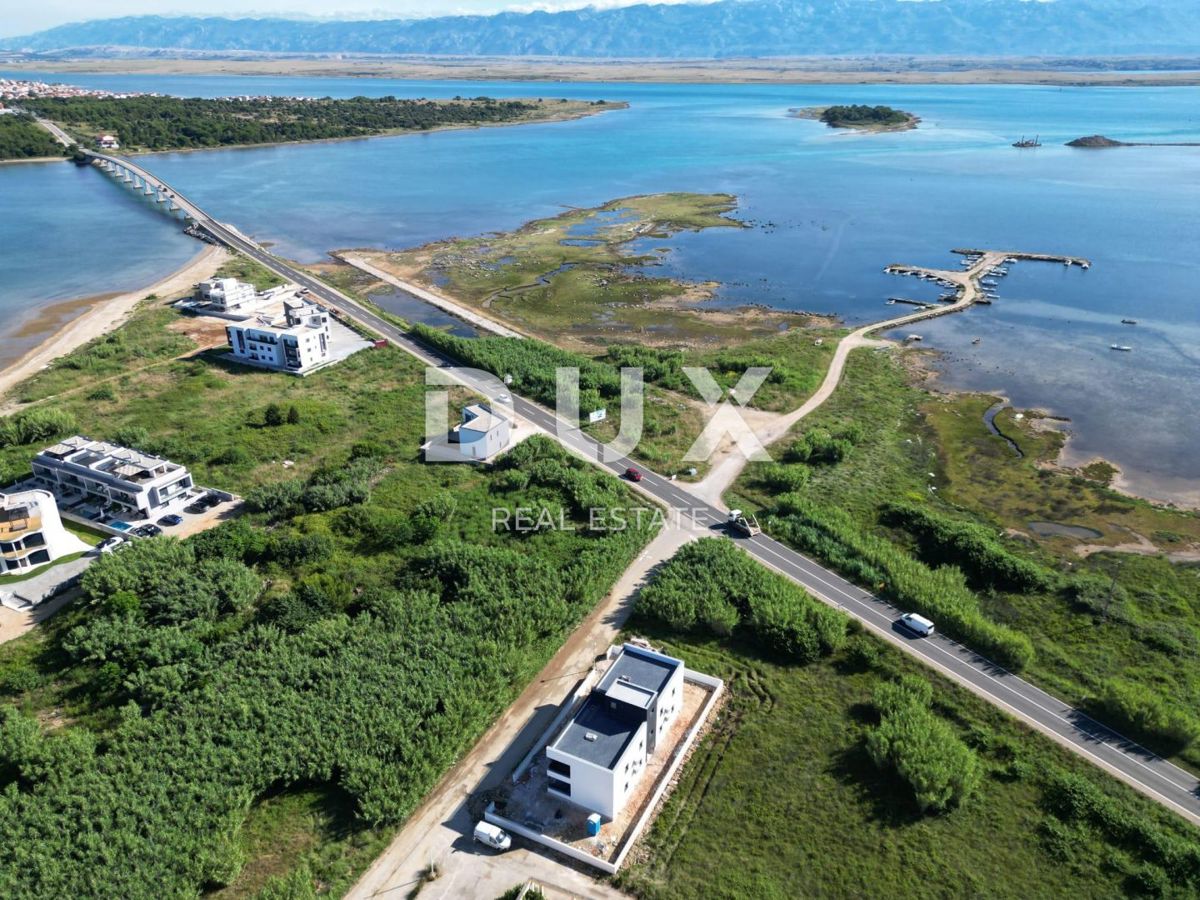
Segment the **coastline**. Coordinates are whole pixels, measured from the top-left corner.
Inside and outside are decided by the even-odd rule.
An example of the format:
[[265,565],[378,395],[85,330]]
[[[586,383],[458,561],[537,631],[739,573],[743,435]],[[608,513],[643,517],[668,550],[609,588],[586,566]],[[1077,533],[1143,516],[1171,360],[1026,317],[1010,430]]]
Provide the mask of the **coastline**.
[[[15,73],[27,70],[63,73],[384,78],[388,79],[555,82],[851,84],[1016,84],[1069,86],[1155,86],[1200,85],[1200,66],[1194,58],[1172,57],[1175,68],[1154,68],[1145,57],[1096,57],[1087,59],[939,57],[918,60],[890,57],[837,57],[712,60],[614,59],[479,57],[354,57],[338,59],[312,56],[274,57],[251,54],[220,57],[87,59],[17,61],[0,68]],[[1127,68],[1105,68],[1117,61]]]
[[789,108],[787,115],[792,118],[822,122],[829,128],[854,133],[879,133],[900,132],[916,129],[921,121],[920,117],[903,110],[895,110],[906,117],[904,122],[884,125],[869,123],[836,123],[824,122],[822,116],[828,107],[813,106]]
[[[39,316],[22,326],[17,335],[44,335],[39,343],[14,360],[0,362],[0,395],[7,395],[18,384],[35,374],[54,360],[119,326],[138,304],[150,294],[167,295],[177,293],[212,274],[228,257],[228,252],[220,247],[205,245],[182,267],[147,287],[128,292],[103,294],[59,302],[45,308]],[[14,405],[11,398],[7,398],[6,411]]]
[[[202,153],[229,150],[256,149],[275,147],[365,141],[383,138],[425,135],[447,131],[514,127],[530,125],[549,124],[578,120],[605,113],[629,108],[628,101],[606,101],[603,106],[566,112],[545,117],[506,122],[483,122],[439,125],[428,129],[391,129],[372,134],[254,143],[232,144],[210,147],[194,147],[145,150],[120,150],[121,155],[132,158],[175,153]],[[32,160],[12,160],[7,162],[42,162],[60,159],[51,157]]]

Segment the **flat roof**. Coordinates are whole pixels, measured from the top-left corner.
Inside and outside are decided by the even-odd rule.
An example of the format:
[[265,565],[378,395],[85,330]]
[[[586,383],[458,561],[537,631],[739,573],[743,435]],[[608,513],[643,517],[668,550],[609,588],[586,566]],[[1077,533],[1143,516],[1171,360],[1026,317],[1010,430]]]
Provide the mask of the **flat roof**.
[[614,661],[598,686],[598,690],[607,693],[618,682],[636,686],[657,694],[661,692],[677,669],[683,667],[683,661],[652,651],[643,649],[630,644],[625,644],[622,651]]
[[591,694],[574,717],[552,746],[558,751],[595,764],[607,769],[612,769],[627,747],[641,723],[609,711],[603,695]]

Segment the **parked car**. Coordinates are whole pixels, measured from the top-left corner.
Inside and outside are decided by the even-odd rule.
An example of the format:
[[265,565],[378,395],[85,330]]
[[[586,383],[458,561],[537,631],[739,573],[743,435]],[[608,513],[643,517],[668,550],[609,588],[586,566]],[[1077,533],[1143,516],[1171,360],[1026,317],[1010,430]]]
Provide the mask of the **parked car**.
[[126,543],[126,539],[119,536],[112,536],[104,540],[97,545],[96,550],[100,553],[112,553],[119,547]]
[[192,514],[200,514],[205,512],[209,507],[201,500],[197,500],[185,507],[185,512]]
[[625,477],[634,482],[640,482],[643,478],[643,474],[637,468],[629,467],[625,473]]
[[934,622],[916,613],[907,613],[899,618],[899,624],[908,630],[920,637],[928,637],[934,634],[935,630]]
[[160,518],[158,521],[158,525],[163,526],[175,526],[181,524],[183,521],[183,517],[177,514],[170,514]]
[[511,838],[509,834],[492,823],[481,821],[474,828],[474,839],[493,849],[507,852],[511,847]]
[[208,508],[213,508],[225,501],[218,495],[210,491],[199,500]]
[[162,529],[154,524],[148,523],[135,529],[133,533],[138,536],[146,538],[154,537],[163,534]]

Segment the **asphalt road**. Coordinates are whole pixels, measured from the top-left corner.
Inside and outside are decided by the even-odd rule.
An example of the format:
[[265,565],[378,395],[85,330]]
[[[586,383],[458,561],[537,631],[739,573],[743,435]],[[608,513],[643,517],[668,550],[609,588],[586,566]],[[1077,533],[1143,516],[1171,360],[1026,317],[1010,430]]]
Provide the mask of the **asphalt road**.
[[[812,595],[852,615],[877,634],[979,696],[1020,719],[1174,811],[1200,826],[1200,780],[957,642],[939,635],[917,639],[895,624],[902,611],[762,533],[752,538],[733,538],[737,544],[759,562],[800,584]],[[375,331],[431,366],[455,366],[455,361],[415,341],[377,315],[312,276],[285,263],[217,221],[163,183],[179,205],[217,239],[252,258]],[[686,515],[723,536],[726,513],[696,497],[680,485],[636,463],[644,478],[634,486],[669,509],[672,515]],[[556,427],[557,417],[547,409],[513,394],[513,410],[521,417],[554,435],[568,448],[620,477],[634,463],[627,458],[604,463],[600,444],[576,428]],[[127,160],[95,153],[156,182],[155,176]],[[462,381],[485,396],[491,393],[480,380],[467,377]]]

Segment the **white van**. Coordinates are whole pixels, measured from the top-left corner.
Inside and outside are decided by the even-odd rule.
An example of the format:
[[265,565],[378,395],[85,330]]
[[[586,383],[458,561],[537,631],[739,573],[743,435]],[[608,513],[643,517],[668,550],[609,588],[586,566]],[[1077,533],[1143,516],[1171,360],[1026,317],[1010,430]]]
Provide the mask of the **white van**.
[[511,837],[503,830],[491,823],[481,820],[474,828],[474,839],[493,849],[504,851],[510,850],[511,845]]
[[915,613],[907,613],[899,618],[900,624],[910,631],[921,637],[928,637],[934,634],[935,630],[934,622],[922,616]]

